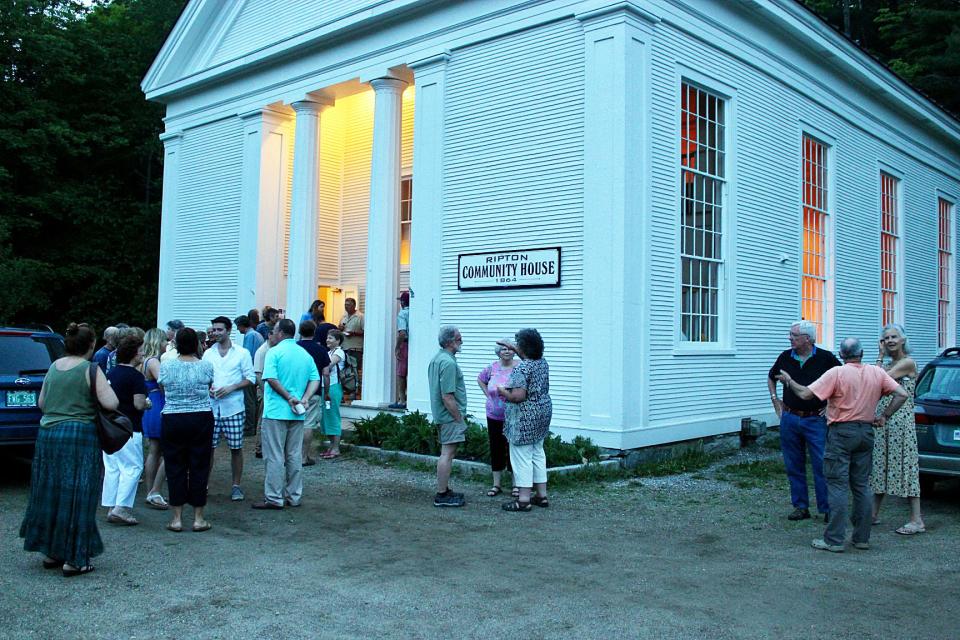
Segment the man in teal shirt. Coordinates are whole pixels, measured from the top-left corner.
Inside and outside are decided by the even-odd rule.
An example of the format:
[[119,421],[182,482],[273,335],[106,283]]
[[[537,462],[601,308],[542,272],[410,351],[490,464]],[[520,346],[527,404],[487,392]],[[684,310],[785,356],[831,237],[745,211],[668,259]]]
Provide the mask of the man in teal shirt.
[[454,355],[461,350],[463,340],[459,330],[452,326],[443,326],[440,331],[438,338],[441,349],[431,361],[428,367],[431,407],[434,422],[439,425],[439,438],[441,446],[441,453],[437,466],[437,493],[434,499],[434,507],[462,507],[465,503],[462,493],[450,491],[448,484],[453,462],[459,443],[465,441],[466,389],[462,372]]
[[320,376],[312,357],[293,340],[297,328],[291,319],[282,319],[273,328],[275,344],[267,353],[262,377],[265,382],[264,405],[261,441],[265,463],[264,500],[252,505],[255,509],[283,509],[285,505],[296,507],[300,505],[302,494],[302,447],[305,407],[319,388]]

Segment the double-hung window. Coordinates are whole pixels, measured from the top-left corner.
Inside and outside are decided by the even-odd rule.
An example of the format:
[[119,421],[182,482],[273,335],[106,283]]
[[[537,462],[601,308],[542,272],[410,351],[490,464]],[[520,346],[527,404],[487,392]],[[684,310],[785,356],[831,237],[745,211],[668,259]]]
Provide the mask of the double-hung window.
[[953,203],[941,197],[938,200],[938,219],[939,223],[938,240],[938,347],[942,349],[953,345],[955,338],[955,332],[953,280],[953,216]]
[[899,198],[900,181],[895,177],[886,173],[881,173],[881,234],[880,238],[881,276],[881,325],[900,321],[900,283],[902,276],[899,272],[901,245],[900,241]]
[[412,212],[412,176],[407,175],[402,177],[401,181],[400,208],[400,265],[404,267],[409,267],[410,261],[411,232]]
[[802,139],[803,166],[802,185],[803,217],[801,296],[801,318],[816,324],[819,343],[830,342],[830,311],[828,299],[830,293],[829,252],[830,246],[829,225],[827,145],[805,134]]
[[685,82],[681,86],[680,171],[681,175],[680,248],[681,292],[680,315],[681,341],[696,343],[720,343],[720,323],[724,269],[723,240],[723,220],[726,184],[725,157],[725,99]]

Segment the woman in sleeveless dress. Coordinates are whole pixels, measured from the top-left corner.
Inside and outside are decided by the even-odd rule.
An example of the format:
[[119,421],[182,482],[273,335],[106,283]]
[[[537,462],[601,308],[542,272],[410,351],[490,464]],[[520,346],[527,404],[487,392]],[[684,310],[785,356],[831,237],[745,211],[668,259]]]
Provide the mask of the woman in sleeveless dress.
[[[116,410],[119,403],[102,370],[91,361],[97,336],[90,326],[71,323],[65,333],[65,355],[52,363],[45,377],[37,404],[43,413],[33,459],[29,500],[19,534],[24,540],[24,550],[43,553],[43,568],[52,569],[60,568],[65,578],[92,572],[91,559],[103,552],[104,547],[96,524],[96,512],[100,496],[103,473],[100,445],[95,424],[96,402],[105,410]],[[95,387],[91,390],[91,368]]]
[[148,441],[148,450],[144,466],[144,474],[145,484],[148,489],[146,503],[149,507],[160,510],[166,510],[170,507],[161,493],[165,478],[165,466],[161,451],[161,416],[165,401],[164,393],[157,381],[160,369],[160,357],[166,352],[167,340],[165,331],[155,327],[147,332],[144,339],[144,360],[141,371],[145,377],[148,396],[152,404],[151,408],[144,412],[142,420],[143,436]]
[[[876,429],[874,443],[872,468],[870,482],[874,494],[873,523],[878,525],[880,507],[885,495],[905,497],[909,500],[911,516],[908,522],[895,531],[902,535],[913,535],[925,532],[920,502],[919,464],[914,413],[914,395],[917,372],[915,361],[908,356],[910,352],[906,333],[900,324],[888,324],[883,328],[877,365],[882,367],[908,392],[909,398],[900,409],[887,420],[884,427]],[[878,407],[878,412],[884,412],[893,396],[884,396]]]

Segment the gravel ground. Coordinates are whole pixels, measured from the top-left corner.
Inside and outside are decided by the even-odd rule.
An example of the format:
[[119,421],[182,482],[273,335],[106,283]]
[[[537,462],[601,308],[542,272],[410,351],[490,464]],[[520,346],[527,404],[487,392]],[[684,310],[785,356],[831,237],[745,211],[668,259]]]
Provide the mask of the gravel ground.
[[484,483],[457,480],[469,500],[466,509],[442,510],[431,507],[433,477],[427,473],[346,457],[306,469],[304,506],[279,512],[254,512],[249,505],[262,485],[262,462],[248,455],[245,482],[247,502],[230,503],[227,452],[219,451],[207,514],[214,527],[210,532],[173,534],[163,529],[169,514],[136,507],[142,525],[125,529],[102,524],[106,553],[96,559],[97,572],[69,580],[41,568],[39,555],[24,553],[17,534],[28,494],[29,469],[24,463],[0,459],[0,638],[389,638],[492,637],[771,638],[958,638],[960,626],[948,604],[960,600],[960,566],[954,546],[960,538],[960,486],[941,482],[934,497],[923,502],[929,532],[908,539],[892,533],[907,515],[906,501],[890,500],[868,550],[834,554],[810,549],[810,540],[822,533],[821,521],[787,522],[790,509],[785,479],[776,474],[744,489],[723,478],[723,465],[776,456],[768,451],[738,453],[707,470],[683,475],[589,484],[552,491],[552,507],[524,514],[502,513],[501,500],[483,497]]

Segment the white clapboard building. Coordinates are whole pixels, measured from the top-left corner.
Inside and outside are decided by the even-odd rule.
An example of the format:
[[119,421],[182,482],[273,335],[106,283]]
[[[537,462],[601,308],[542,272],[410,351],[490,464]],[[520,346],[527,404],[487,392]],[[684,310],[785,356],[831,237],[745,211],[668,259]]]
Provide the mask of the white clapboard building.
[[410,409],[430,410],[425,372],[441,325],[456,324],[466,340],[459,358],[469,389],[469,411],[483,421],[484,402],[474,377],[494,358],[494,340],[533,326],[545,337],[556,432],[567,438],[582,434],[607,447],[624,449],[737,431],[743,418],[772,416],[764,375],[801,316],[819,324],[822,344],[833,350],[843,336],[861,335],[871,353],[883,322],[902,321],[920,362],[956,341],[956,239],[960,175],[960,124],[794,0],[190,0],[142,84],[146,97],[167,105],[158,321],[176,318],[203,329],[210,318],[272,303],[295,319],[319,296],[338,323],[344,297],[355,295],[366,318],[363,406],[376,408],[393,401],[395,316],[399,291],[411,290]]

